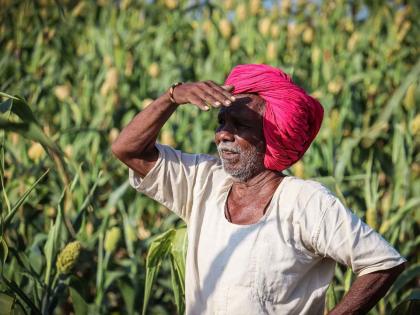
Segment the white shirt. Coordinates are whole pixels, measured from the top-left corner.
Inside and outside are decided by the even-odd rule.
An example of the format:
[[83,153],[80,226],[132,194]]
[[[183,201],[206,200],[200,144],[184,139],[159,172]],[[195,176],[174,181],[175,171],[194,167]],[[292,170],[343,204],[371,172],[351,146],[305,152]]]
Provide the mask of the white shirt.
[[336,262],[349,266],[358,276],[376,271],[392,268],[406,261],[384,239],[350,211],[326,187],[315,181],[288,176],[283,179],[276,190],[264,216],[256,223],[248,225],[239,225],[228,222],[224,214],[227,197],[233,181],[225,172],[218,158],[202,154],[187,154],[167,146],[156,144],[159,156],[155,166],[143,179],[130,169],[130,184],[136,189],[164,205],[186,221],[188,233],[188,248],[186,262],[186,315],[209,314],[239,314],[243,315],[274,314],[323,314],[326,290],[333,276]]

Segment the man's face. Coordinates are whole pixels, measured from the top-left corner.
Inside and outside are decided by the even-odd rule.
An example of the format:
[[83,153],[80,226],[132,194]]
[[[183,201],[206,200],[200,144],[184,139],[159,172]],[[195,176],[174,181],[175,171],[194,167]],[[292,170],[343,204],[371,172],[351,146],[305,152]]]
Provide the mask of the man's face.
[[237,94],[235,103],[234,101],[230,107],[222,107],[218,115],[219,125],[216,131],[215,140],[222,163],[225,171],[238,181],[246,181],[259,173],[265,169],[264,164],[265,143],[263,133],[263,125],[262,118],[264,110],[264,100],[258,96],[253,94]]

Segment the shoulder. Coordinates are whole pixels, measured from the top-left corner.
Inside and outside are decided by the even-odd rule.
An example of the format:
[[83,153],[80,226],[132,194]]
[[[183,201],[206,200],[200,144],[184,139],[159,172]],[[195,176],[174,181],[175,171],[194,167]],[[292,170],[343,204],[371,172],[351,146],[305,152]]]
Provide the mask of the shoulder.
[[337,198],[329,188],[317,180],[311,179],[303,179],[295,177],[292,177],[289,182],[286,188],[286,195],[290,198],[294,195],[294,205],[293,210],[300,217],[304,217],[313,218],[321,216],[322,214]]
[[170,162],[181,162],[187,165],[197,165],[203,163],[213,165],[221,165],[220,159],[217,157],[212,155],[199,153],[200,154],[187,153],[167,145],[159,144],[161,143],[156,143],[155,145],[159,152],[159,157]]
[[312,179],[304,179],[292,176],[289,187],[290,190],[296,191],[296,204],[300,206],[304,206],[306,204],[315,202],[318,200],[324,200],[322,199],[330,200],[336,197],[327,186],[316,180]]
[[164,170],[173,170],[180,176],[186,175],[188,174],[190,178],[199,181],[204,181],[212,177],[220,180],[226,177],[221,161],[217,156],[199,153],[200,154],[187,153],[169,146],[156,143],[156,147],[159,152],[158,164],[164,165]]
[[316,240],[322,222],[325,222],[325,216],[329,209],[331,209],[334,202],[338,200],[336,196],[332,193],[330,189],[322,183],[313,179],[304,179],[293,177],[290,181],[289,189],[293,188],[286,193],[288,199],[291,196],[295,196],[295,200],[293,201],[293,205],[287,215],[290,217],[294,227],[297,228],[300,242],[302,242],[302,248],[307,250],[312,253],[316,252],[315,248]]

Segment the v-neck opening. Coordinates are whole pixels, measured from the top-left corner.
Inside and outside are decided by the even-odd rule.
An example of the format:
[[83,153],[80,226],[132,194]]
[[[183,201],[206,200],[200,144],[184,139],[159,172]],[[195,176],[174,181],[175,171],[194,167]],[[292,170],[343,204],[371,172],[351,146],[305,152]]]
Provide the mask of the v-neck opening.
[[280,194],[283,189],[285,182],[294,176],[285,176],[274,191],[273,195],[266,208],[266,212],[261,217],[258,221],[250,224],[239,224],[231,222],[226,218],[227,200],[232,188],[233,183],[229,183],[223,192],[224,196],[221,198],[222,202],[222,211],[223,221],[228,225],[233,227],[242,228],[247,228],[256,226],[266,221],[270,214],[272,210],[274,201]]

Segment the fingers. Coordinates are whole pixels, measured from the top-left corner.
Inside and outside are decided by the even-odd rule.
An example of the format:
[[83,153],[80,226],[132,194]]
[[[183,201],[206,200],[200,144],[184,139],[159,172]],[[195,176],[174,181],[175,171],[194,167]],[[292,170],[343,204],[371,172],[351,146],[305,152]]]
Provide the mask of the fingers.
[[184,85],[187,102],[193,103],[201,109],[206,111],[210,109],[210,107],[230,106],[236,99],[232,94],[231,91],[233,91],[234,86],[221,86],[212,81],[204,81]]
[[210,108],[206,103],[200,96],[196,95],[192,95],[190,99],[191,99],[191,103],[192,103],[198,106],[201,110],[208,111]]
[[232,89],[233,91],[233,86],[221,86],[212,81],[206,81],[206,84],[210,87],[216,91],[221,94],[229,100],[234,102],[235,98],[231,93]]
[[191,97],[191,101],[203,110],[209,110],[211,106],[217,108],[221,106],[224,101],[223,105],[228,106],[231,102],[224,97],[217,97],[214,92],[210,94],[212,92],[208,92],[204,90],[198,89],[200,90],[195,91],[193,95]]
[[222,102],[224,102],[224,98],[219,97],[213,93],[212,95],[210,91],[203,90],[199,90],[196,92],[199,97],[208,104],[214,107],[218,107],[222,105]]
[[219,107],[222,105],[228,106],[231,104],[231,100],[223,94],[209,86],[206,85],[196,91],[198,95],[204,100],[210,104],[214,107]]
[[211,87],[216,90],[227,98],[233,101],[235,100],[235,98],[232,94],[231,92],[232,92],[234,87],[232,86],[225,86],[223,85],[221,86],[217,84],[212,81],[207,81],[207,84]]
[[200,88],[202,89],[206,96],[210,96],[209,99],[215,98],[216,102],[211,103],[214,107],[225,106],[230,106],[232,102],[236,99],[235,98],[230,92],[223,90],[220,86],[215,83],[211,81],[206,81]]

